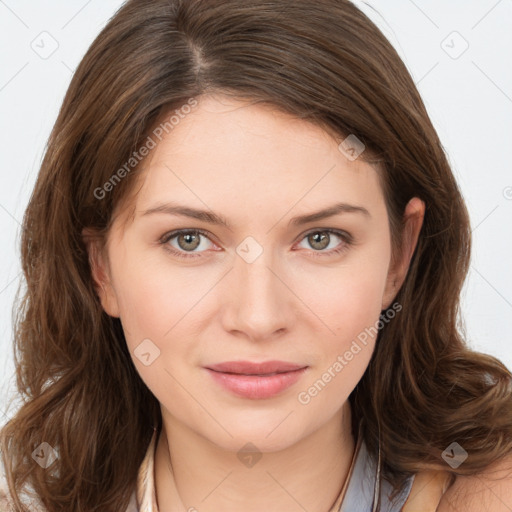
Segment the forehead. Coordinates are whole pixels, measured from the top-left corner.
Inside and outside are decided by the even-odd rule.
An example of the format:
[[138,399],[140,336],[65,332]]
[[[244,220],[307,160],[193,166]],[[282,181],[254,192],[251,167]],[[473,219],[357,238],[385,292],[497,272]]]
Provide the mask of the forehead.
[[[229,145],[230,150],[227,156],[233,157],[240,146],[240,150],[246,150],[250,147],[249,143],[253,142],[252,148],[259,150],[264,147],[268,151],[276,150],[282,151],[293,146],[294,152],[300,150],[297,156],[315,156],[315,152],[325,152],[327,147],[331,150],[338,145],[344,138],[328,126],[323,127],[283,111],[274,105],[253,100],[229,97],[220,93],[201,95],[196,101],[196,106],[178,117],[172,113],[183,109],[177,109],[162,116],[156,129],[160,131],[158,148],[149,156],[148,161],[162,157],[169,148],[174,153],[193,151],[200,154],[214,150],[214,144],[220,144],[224,148]],[[355,166],[364,159],[364,151],[360,158],[355,162]],[[167,122],[172,117],[172,125]]]
[[265,210],[273,218],[291,208],[305,209],[342,201],[363,204],[382,209],[384,202],[379,181],[378,168],[360,159],[351,161],[338,147],[342,137],[337,140],[333,135],[317,125],[282,112],[271,106],[216,94],[198,98],[197,106],[181,117],[169,132],[165,134],[143,163],[138,182],[135,209],[139,211],[157,202],[179,199],[197,207],[208,207],[225,212],[226,216],[238,214],[242,217],[262,216]]

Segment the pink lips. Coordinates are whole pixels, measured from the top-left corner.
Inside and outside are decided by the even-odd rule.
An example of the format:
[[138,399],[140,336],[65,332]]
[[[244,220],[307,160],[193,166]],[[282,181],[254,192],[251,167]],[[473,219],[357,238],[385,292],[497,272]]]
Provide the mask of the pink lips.
[[269,398],[278,394],[293,385],[308,367],[281,361],[268,361],[261,363],[255,363],[247,361],[231,361],[210,366],[206,368],[215,381],[236,395],[252,399],[260,399]]

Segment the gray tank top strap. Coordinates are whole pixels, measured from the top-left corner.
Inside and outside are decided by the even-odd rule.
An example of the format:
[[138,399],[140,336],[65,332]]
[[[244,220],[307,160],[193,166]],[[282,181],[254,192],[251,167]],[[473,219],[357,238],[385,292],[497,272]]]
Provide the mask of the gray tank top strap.
[[[377,482],[377,465],[374,459],[370,457],[363,440],[360,445],[359,450],[347,488],[346,493],[340,508],[340,512],[374,512],[374,495]],[[380,490],[380,507],[378,512],[400,512],[408,497],[414,480],[414,474],[406,482],[392,502],[390,498],[393,488],[389,482],[382,479]]]

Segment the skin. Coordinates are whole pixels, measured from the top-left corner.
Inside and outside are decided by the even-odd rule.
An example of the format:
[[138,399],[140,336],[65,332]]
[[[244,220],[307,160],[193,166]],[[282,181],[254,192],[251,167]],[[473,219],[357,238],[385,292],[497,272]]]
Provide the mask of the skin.
[[508,454],[495,462],[478,474],[467,476],[458,476],[453,485],[445,493],[436,512],[456,512],[462,510],[469,512],[480,512],[484,511],[501,512],[512,512],[512,455]]
[[[152,151],[142,170],[133,203],[119,211],[103,250],[89,242],[93,275],[103,307],[108,314],[121,319],[128,346],[139,375],[160,402],[164,426],[155,456],[155,482],[159,509],[169,511],[271,511],[324,512],[333,504],[347,475],[355,445],[351,430],[348,397],[369,364],[375,341],[371,336],[347,365],[307,404],[300,403],[297,394],[310,388],[365,329],[377,324],[381,310],[391,305],[405,277],[424,217],[424,203],[415,197],[406,205],[404,242],[395,265],[391,266],[391,241],[385,204],[376,168],[358,158],[352,162],[337,148],[340,142],[319,127],[267,107],[219,95],[200,96],[199,103]],[[278,396],[260,400],[237,397],[217,385],[203,366],[233,360],[265,361],[277,359],[309,366],[298,382]],[[166,213],[145,214],[157,205],[173,202],[223,215],[230,227]],[[370,215],[346,212],[298,226],[287,223],[294,217],[311,213],[340,202],[364,207]],[[164,234],[179,229],[202,229],[208,233],[187,260],[171,253],[166,246],[187,254],[187,243],[177,238],[160,244]],[[333,233],[326,249],[311,244],[307,235],[327,229],[340,230],[352,235],[352,245]],[[159,348],[161,354],[147,367],[133,353],[145,338]],[[264,251],[250,264],[235,251],[248,236]],[[237,452],[250,441],[263,456],[250,468],[237,458]],[[338,255],[332,250],[344,247]]]

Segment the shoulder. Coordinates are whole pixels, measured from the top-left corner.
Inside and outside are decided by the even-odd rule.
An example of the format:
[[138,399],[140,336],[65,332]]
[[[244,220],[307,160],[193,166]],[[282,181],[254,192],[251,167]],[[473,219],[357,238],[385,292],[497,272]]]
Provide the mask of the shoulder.
[[[2,454],[0,452],[0,512],[13,512],[17,509],[14,504],[9,490],[5,466],[3,462]],[[30,511],[45,512],[46,510],[42,505],[39,499],[35,497],[33,492],[27,492],[26,488],[31,489],[31,487],[27,485],[18,497],[23,505]]]
[[9,496],[9,492],[8,487],[7,480],[4,467],[2,460],[1,453],[0,456],[0,511],[7,511],[12,509],[12,503]]
[[512,453],[492,464],[484,471],[478,474],[470,476],[458,476],[453,484],[444,494],[436,512],[453,512],[461,510],[468,512],[480,512],[488,510],[495,512],[510,512],[512,508]]

